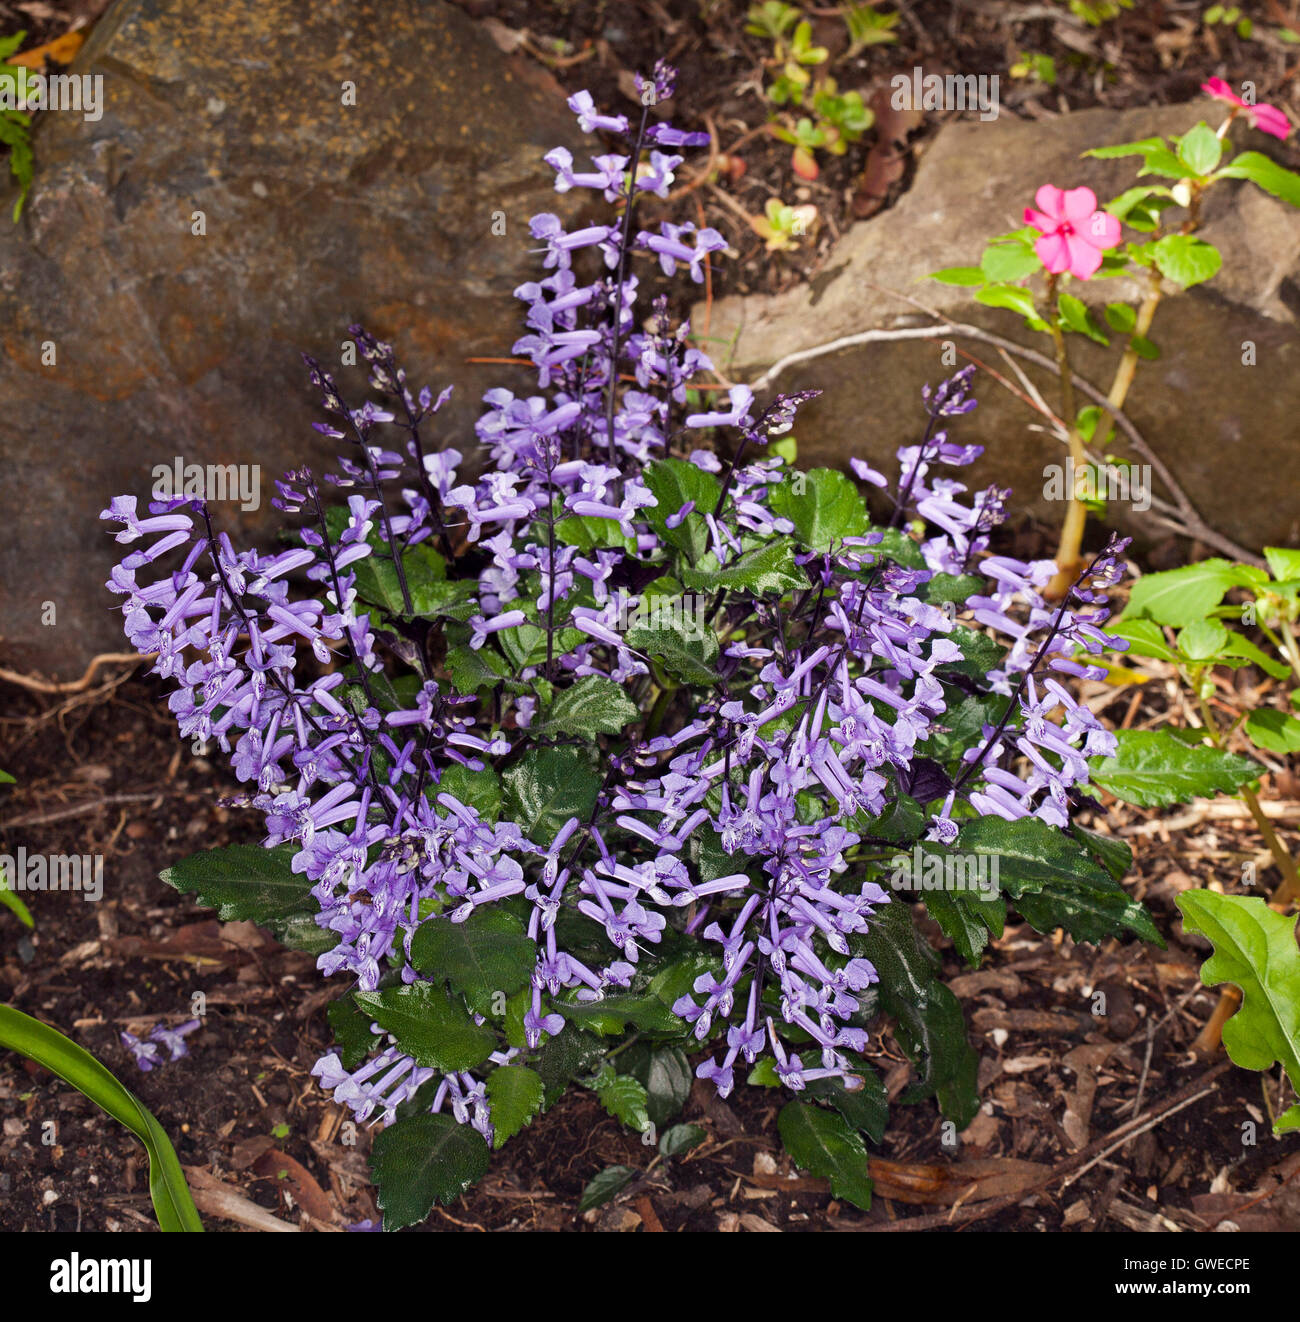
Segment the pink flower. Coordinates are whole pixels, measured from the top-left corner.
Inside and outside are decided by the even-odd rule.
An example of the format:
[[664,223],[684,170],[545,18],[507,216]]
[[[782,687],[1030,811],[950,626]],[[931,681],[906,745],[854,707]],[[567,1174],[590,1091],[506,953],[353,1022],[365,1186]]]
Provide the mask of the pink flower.
[[1249,104],[1235,94],[1224,80],[1215,77],[1202,84],[1200,89],[1213,98],[1245,112],[1249,125],[1285,141],[1291,130],[1291,125],[1284,112],[1268,103]]
[[1057,274],[1067,272],[1081,279],[1089,279],[1102,263],[1102,251],[1115,247],[1120,242],[1120,223],[1115,217],[1097,209],[1097,200],[1093,191],[1086,186],[1064,191],[1051,185],[1044,185],[1038,189],[1035,199],[1040,210],[1026,207],[1023,218],[1043,235],[1035,242],[1035,251],[1049,273]]

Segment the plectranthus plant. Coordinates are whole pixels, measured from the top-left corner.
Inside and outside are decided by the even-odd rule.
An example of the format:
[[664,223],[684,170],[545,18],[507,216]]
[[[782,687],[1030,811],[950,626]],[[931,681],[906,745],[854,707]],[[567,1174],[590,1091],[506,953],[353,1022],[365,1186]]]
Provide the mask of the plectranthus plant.
[[668,193],[685,151],[707,142],[660,119],[674,73],[662,64],[642,83],[639,115],[603,115],[584,92],[568,103],[595,142],[589,161],[551,151],[557,191],[585,199],[578,221],[533,217],[537,277],[516,289],[527,328],[513,350],[536,366],[535,390],[489,390],[474,439],[442,436],[437,415],[449,392],[411,386],[388,344],[352,327],[369,385],[357,404],[322,364],[307,360],[324,415],[315,430],[342,452],[334,466],[303,466],[277,484],[288,530],[277,550],[237,550],[201,499],[114,500],[104,514],[127,554],[111,575],[130,641],[173,686],[169,704],[184,738],[219,747],[265,825],[264,842],[193,855],[164,876],[229,918],[251,918],[317,958],[341,993],[328,1012],[336,1043],[312,1070],[324,1090],[374,1133],[372,1163],[387,1228],[413,1224],[480,1178],[497,1148],[575,1083],[671,1158],[701,1136],[675,1119],[695,1078],[725,1096],[746,1085],[785,1090],[780,1131],[794,1159],[861,1207],[870,1197],[866,1141],[882,1138],[886,1091],[872,1064],[884,1024],[915,1065],[907,1102],[933,1097],[955,1133],[977,1112],[976,1063],[957,1002],[912,917],[919,901],[972,965],[1013,911],[1039,930],[1091,941],[1128,932],[1159,941],[1154,924],[1118,883],[1131,858],[1118,838],[1085,826],[1091,765],[1114,754],[1114,739],[1075,694],[1107,648],[1108,591],[1122,575],[1124,542],[1106,543],[1056,601],[1043,594],[1057,567],[991,551],[1009,492],[969,489],[962,472],[981,452],[955,435],[976,403],[970,367],[927,390],[892,478],[855,459],[848,474],[789,463],[794,418],[814,392],[758,400],[745,385],[708,389],[711,365],[663,294],[645,297],[640,281],[658,273],[698,283],[727,245],[716,231],[641,216]]

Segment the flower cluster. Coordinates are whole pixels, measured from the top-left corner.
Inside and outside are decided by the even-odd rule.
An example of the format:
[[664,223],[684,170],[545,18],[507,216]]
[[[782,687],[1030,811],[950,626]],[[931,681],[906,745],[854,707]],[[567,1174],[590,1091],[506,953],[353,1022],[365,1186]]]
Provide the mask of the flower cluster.
[[[537,393],[490,390],[477,431],[487,468],[428,440],[447,392],[412,391],[389,346],[353,328],[375,399],[353,408],[324,366],[308,361],[327,419],[317,431],[349,447],[334,473],[290,472],[278,486],[278,508],[303,517],[293,546],[271,555],[234,549],[199,499],[156,503],[145,517],[123,496],[103,513],[133,549],[111,575],[130,639],[176,687],[169,703],[185,736],[218,743],[266,824],[265,845],[289,854],[331,943],[318,960],[322,973],[347,975],[374,1021],[359,1064],[334,1051],[313,1072],[360,1119],[391,1123],[408,1109],[449,1114],[493,1137],[484,1072],[530,1059],[593,1008],[646,997],[654,974],[675,987],[661,1009],[715,1053],[697,1072],[729,1093],[738,1067],[764,1060],[790,1090],[829,1080],[853,1090],[866,1041],[864,993],[878,978],[861,945],[887,895],[872,864],[892,820],[916,810],[910,838],[952,843],[965,819],[989,813],[1062,825],[1105,732],[1053,674],[1090,674],[1076,656],[1106,647],[1104,587],[1117,571],[1118,544],[1099,558],[1062,603],[1043,596],[1054,568],[988,554],[1008,494],[996,487],[973,493],[946,472],[973,462],[980,450],[948,439],[949,423],[975,407],[968,368],[925,395],[925,438],[898,452],[901,471],[888,524],[872,524],[861,492],[841,473],[797,473],[771,449],[816,392],[779,396],[761,409],[745,385],[701,404],[697,379],[711,367],[660,295],[641,308],[633,260],[697,280],[726,243],[713,229],[633,223],[638,204],[667,197],[685,149],[708,141],[651,116],[671,92],[672,70],[657,67],[638,121],[600,113],[586,92],[569,99],[581,127],[603,141],[587,164],[560,148],[547,155],[560,193],[586,192],[615,210],[606,222],[532,218],[544,275],[519,287],[528,332],[514,347],[536,366]],[[521,985],[493,989],[427,963],[424,941],[486,932],[500,968],[521,944],[530,952]],[[458,997],[459,1052],[484,1042],[471,1066],[408,1041],[383,1005],[439,1001],[449,977]],[[991,702],[980,745],[947,768],[936,754],[963,690]],[[979,685],[962,667],[978,624],[1011,644]],[[694,594],[704,622],[682,612],[627,627],[628,599],[677,604]],[[944,589],[972,574],[989,580],[961,627]],[[876,489],[887,479],[858,460],[853,472]],[[911,519],[933,530],[923,541],[906,534]],[[326,502],[326,485],[343,488],[346,506]]]
[[144,1040],[126,1031],[119,1033],[121,1043],[131,1054],[140,1070],[147,1073],[157,1066],[180,1059],[188,1054],[188,1047],[184,1039],[200,1027],[199,1019],[191,1019],[170,1030],[161,1022],[155,1024]]

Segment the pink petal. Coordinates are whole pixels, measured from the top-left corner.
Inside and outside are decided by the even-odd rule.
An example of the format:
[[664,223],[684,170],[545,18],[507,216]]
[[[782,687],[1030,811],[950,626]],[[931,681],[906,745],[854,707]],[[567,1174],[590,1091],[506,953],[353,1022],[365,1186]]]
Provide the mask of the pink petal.
[[1260,104],[1252,108],[1248,108],[1247,114],[1249,122],[1257,129],[1283,140],[1289,136],[1291,125],[1284,112],[1269,104]]
[[1214,98],[1239,107],[1245,105],[1243,101],[1232,92],[1228,84],[1221,78],[1213,77],[1201,85],[1201,90],[1210,96]]
[[1029,207],[1025,207],[1023,215],[1025,222],[1043,233],[1049,233],[1057,227],[1057,222],[1050,217]]
[[1097,208],[1096,194],[1089,188],[1085,186],[1068,190],[1063,194],[1062,209],[1064,217],[1076,227],[1080,228],[1086,224]]
[[1092,214],[1085,227],[1081,227],[1080,234],[1093,246],[1102,249],[1111,249],[1119,243],[1121,238],[1121,223],[1113,216],[1106,212],[1098,210]]
[[1069,269],[1070,263],[1069,252],[1064,238],[1058,231],[1043,235],[1035,244],[1035,251],[1049,273],[1058,274]]
[[1056,220],[1062,219],[1063,215],[1062,209],[1064,194],[1062,190],[1046,183],[1038,189],[1035,196],[1036,203],[1043,213]]
[[1101,265],[1102,259],[1101,250],[1093,245],[1081,235],[1076,234],[1065,237],[1064,242],[1068,252],[1068,268],[1071,274],[1082,280],[1089,279]]

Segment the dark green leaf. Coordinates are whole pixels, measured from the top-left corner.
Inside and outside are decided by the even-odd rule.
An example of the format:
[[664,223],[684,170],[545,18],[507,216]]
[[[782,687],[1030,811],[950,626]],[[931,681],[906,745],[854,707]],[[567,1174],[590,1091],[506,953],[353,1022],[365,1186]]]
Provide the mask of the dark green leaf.
[[562,826],[573,816],[587,822],[594,810],[601,782],[583,752],[573,747],[549,747],[530,750],[503,774],[506,807],[509,819],[517,823],[524,835],[537,844],[549,845]]
[[487,1078],[486,1084],[495,1136],[494,1147],[498,1149],[529,1122],[541,1108],[544,1092],[543,1080],[535,1070],[522,1065],[507,1065],[496,1068]]
[[793,473],[785,482],[769,489],[768,504],[775,513],[792,521],[800,541],[809,549],[823,551],[851,536],[861,536],[867,531],[869,521],[864,500],[852,481],[839,470],[819,468],[805,473]]
[[1122,801],[1146,807],[1165,806],[1223,793],[1230,794],[1259,777],[1264,769],[1250,759],[1205,746],[1191,746],[1174,737],[1169,731],[1120,730],[1116,734],[1118,745],[1115,756],[1090,761],[1090,780]]
[[495,993],[508,996],[528,985],[538,955],[534,941],[527,936],[519,919],[504,910],[479,907],[462,923],[443,917],[426,919],[416,930],[411,941],[411,962],[418,972],[447,979],[479,1015],[489,1013]]
[[179,891],[195,893],[198,904],[217,909],[220,921],[248,920],[261,925],[317,909],[311,893],[312,882],[305,874],[292,872],[291,864],[299,846],[284,844],[268,849],[252,845],[233,845],[202,852],[183,859],[161,873],[161,880]]
[[591,738],[599,734],[620,735],[626,728],[640,720],[641,713],[620,684],[600,676],[585,676],[557,695],[534,730],[536,734],[560,734]]
[[867,1176],[867,1154],[861,1138],[839,1114],[816,1105],[793,1101],[783,1108],[778,1117],[778,1127],[785,1148],[797,1165],[814,1175],[830,1180],[832,1194],[865,1210],[870,1210],[871,1182]]
[[435,1203],[450,1204],[486,1173],[490,1159],[486,1142],[472,1127],[459,1124],[450,1114],[421,1114],[403,1117],[380,1132],[373,1142],[370,1164],[386,1231],[398,1230],[425,1220]]
[[586,1186],[578,1204],[578,1211],[581,1213],[602,1205],[616,1196],[630,1183],[637,1173],[633,1168],[621,1165],[616,1165],[607,1168],[594,1177]]
[[376,991],[353,993],[357,1006],[396,1039],[398,1047],[420,1065],[449,1072],[469,1070],[480,1064],[497,1048],[496,1036],[486,1028],[477,1026],[462,1007],[451,1000],[443,988],[429,983],[415,983]]

